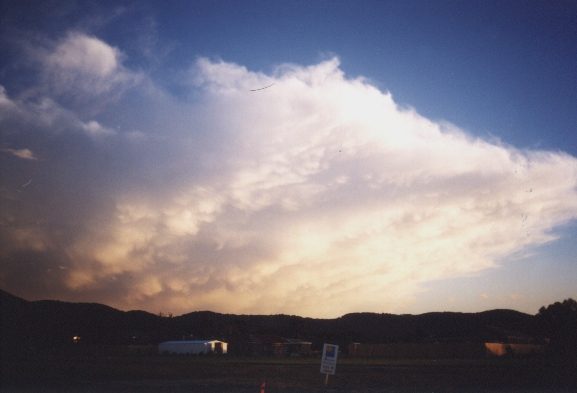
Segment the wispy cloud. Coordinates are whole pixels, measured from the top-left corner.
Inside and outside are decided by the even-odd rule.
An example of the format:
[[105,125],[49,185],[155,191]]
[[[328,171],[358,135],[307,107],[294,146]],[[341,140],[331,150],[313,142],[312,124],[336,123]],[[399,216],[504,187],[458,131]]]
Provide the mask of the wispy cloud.
[[[555,227],[577,218],[577,159],[566,154],[543,151],[525,151],[475,138],[455,126],[426,119],[413,110],[399,107],[390,93],[381,91],[362,78],[347,78],[336,58],[311,66],[283,65],[270,74],[252,72],[241,65],[200,59],[190,70],[190,98],[175,98],[152,82],[132,87],[138,89],[139,103],[121,96],[116,107],[106,109],[98,119],[68,121],[68,126],[85,134],[108,134],[115,146],[88,142],[77,145],[82,153],[59,157],[61,167],[79,168],[75,176],[86,176],[82,168],[98,173],[91,196],[82,195],[77,207],[83,214],[82,228],[64,242],[39,228],[3,233],[6,238],[18,236],[18,242],[3,251],[5,257],[29,249],[60,256],[57,282],[62,293],[89,293],[120,307],[158,309],[180,312],[203,309],[232,312],[271,313],[332,316],[351,311],[393,311],[412,301],[426,281],[475,274],[498,266],[514,253],[553,240]],[[54,68],[113,82],[129,70],[120,68],[119,51],[96,38],[71,34],[54,49],[60,60],[48,58]],[[120,112],[126,131],[105,132]],[[17,273],[4,273],[0,278],[2,285]],[[88,84],[77,86],[77,93],[87,95]],[[35,106],[36,114],[50,108]],[[71,90],[77,83],[62,82]],[[51,138],[62,139],[63,134],[52,134]],[[73,189],[72,176],[65,181]],[[86,167],[85,162],[102,163]],[[82,53],[87,61],[77,59]]]
[[[3,134],[10,135],[14,134],[35,133],[58,134],[83,133],[95,138],[114,135],[115,131],[92,119],[85,121],[75,111],[65,107],[49,96],[43,95],[18,100],[10,97],[4,87],[0,85],[0,120],[5,127]],[[30,158],[25,150],[20,153],[20,158]],[[12,149],[4,149],[7,153]],[[15,149],[14,154],[18,153]]]
[[31,150],[26,148],[22,149],[1,148],[0,151],[4,152],[19,158],[27,160],[37,160],[37,158]]

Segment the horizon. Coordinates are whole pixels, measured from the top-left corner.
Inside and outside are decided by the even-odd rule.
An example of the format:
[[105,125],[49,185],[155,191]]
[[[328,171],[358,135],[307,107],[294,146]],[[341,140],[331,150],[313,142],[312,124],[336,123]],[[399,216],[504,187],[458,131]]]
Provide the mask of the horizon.
[[[155,312],[143,309],[122,309],[114,307],[104,303],[88,301],[77,302],[71,301],[66,301],[58,299],[46,298],[33,300],[29,300],[4,290],[0,288],[0,291],[10,296],[15,297],[26,302],[54,302],[72,304],[87,304],[100,305],[111,308],[117,311],[124,312],[144,312],[151,315],[162,317],[175,318],[195,313],[209,313],[223,315],[246,316],[286,316],[307,319],[324,319],[322,320],[338,319],[348,315],[365,314],[403,316],[418,316],[430,314],[478,314],[497,311],[510,311],[532,316],[538,316],[540,309],[533,313],[529,313],[513,309],[503,308],[496,308],[473,312],[439,310],[427,311],[420,313],[390,313],[362,311],[355,311],[333,317],[312,317],[300,315],[279,313],[275,314],[250,314],[228,313],[223,313],[211,310],[194,310],[175,315],[170,312],[159,311]],[[560,303],[567,300],[572,300],[572,298],[560,299],[553,303],[540,306],[545,308],[553,304]]]
[[531,313],[560,299],[577,298],[577,50],[577,3],[566,1],[441,1],[285,2],[167,1],[60,1],[40,3],[7,0],[0,7],[0,286],[29,298],[54,298],[75,302],[93,301],[122,309],[165,310],[174,314],[191,309],[206,309],[221,313],[289,314],[324,318],[363,309],[368,312],[417,314],[427,310],[471,312],[499,308]]

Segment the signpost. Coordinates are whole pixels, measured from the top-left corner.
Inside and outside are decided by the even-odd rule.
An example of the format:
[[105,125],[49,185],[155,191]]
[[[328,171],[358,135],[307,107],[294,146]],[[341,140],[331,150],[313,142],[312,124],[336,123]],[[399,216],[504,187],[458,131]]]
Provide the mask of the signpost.
[[328,383],[329,375],[334,375],[336,371],[336,367],[338,354],[338,345],[328,344],[324,343],[322,356],[320,372],[325,374],[325,387]]

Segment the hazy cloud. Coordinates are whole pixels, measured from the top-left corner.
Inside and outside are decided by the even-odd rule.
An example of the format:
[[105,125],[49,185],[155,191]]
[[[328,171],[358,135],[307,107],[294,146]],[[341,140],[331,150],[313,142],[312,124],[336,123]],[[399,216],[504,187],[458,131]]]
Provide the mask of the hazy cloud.
[[[9,135],[40,132],[49,134],[72,133],[80,132],[95,138],[116,134],[114,131],[102,125],[97,121],[92,119],[85,121],[81,119],[79,114],[57,102],[51,96],[41,95],[16,99],[10,98],[4,87],[0,85],[0,123],[3,127],[1,132],[2,136]],[[20,151],[13,150],[13,154],[23,158],[34,159],[29,149],[24,149]]]
[[[26,134],[24,124],[34,124],[34,133],[44,133],[43,149],[50,151],[60,142],[70,143],[69,133],[45,132],[59,127],[75,130],[74,151],[52,156],[54,168],[66,168],[62,173],[46,172],[44,187],[75,201],[75,214],[47,221],[49,226],[25,223],[22,218],[7,220],[14,212],[5,210],[3,255],[15,267],[21,255],[44,254],[43,267],[53,259],[53,283],[61,294],[88,294],[119,307],[183,312],[198,309],[232,312],[269,313],[334,316],[351,311],[392,311],[411,301],[426,281],[479,273],[503,263],[506,257],[554,239],[554,228],[577,218],[577,159],[564,153],[520,150],[475,138],[453,125],[435,122],[396,104],[392,96],[361,78],[347,78],[335,58],[313,66],[283,65],[270,74],[256,73],[236,64],[200,59],[182,83],[192,89],[188,98],[176,98],[153,83],[132,85],[137,94],[120,95],[116,107],[106,108],[95,118],[85,118],[47,94],[40,101],[12,100],[1,90],[0,105],[9,116],[19,136]],[[122,65],[121,51],[94,37],[72,32],[45,59],[52,79],[67,90],[90,97],[90,88],[100,94],[135,80]],[[0,285],[9,287],[24,279],[16,268],[2,270]],[[20,204],[43,203],[42,193]],[[59,236],[56,227],[75,236]],[[56,197],[53,208],[65,208]],[[37,280],[49,279],[37,269]]]
[[26,148],[22,149],[1,148],[0,151],[7,153],[19,158],[27,160],[37,160],[37,158],[36,158],[31,150]]

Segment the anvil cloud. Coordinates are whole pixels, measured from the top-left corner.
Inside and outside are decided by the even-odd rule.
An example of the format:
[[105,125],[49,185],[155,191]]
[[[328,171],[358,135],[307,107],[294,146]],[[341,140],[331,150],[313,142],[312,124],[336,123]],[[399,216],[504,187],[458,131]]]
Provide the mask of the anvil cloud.
[[[413,109],[399,106],[392,97],[363,78],[346,76],[336,57],[311,66],[283,64],[270,73],[253,72],[240,65],[200,57],[180,78],[186,94],[173,95],[152,78],[123,66],[122,48],[114,48],[96,37],[74,32],[37,52],[38,86],[26,91],[0,90],[0,124],[3,135],[2,158],[12,173],[2,178],[1,255],[0,286],[19,289],[33,296],[55,296],[104,302],[118,307],[183,312],[201,309],[240,313],[285,313],[313,316],[335,316],[353,311],[392,312],[411,302],[428,281],[476,274],[503,264],[509,256],[553,240],[555,228],[577,218],[577,158],[561,152],[522,150],[496,142],[476,138],[454,125],[425,118]],[[84,110],[94,100],[97,110]]]

